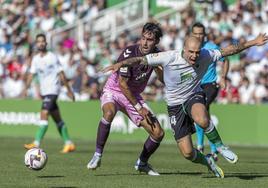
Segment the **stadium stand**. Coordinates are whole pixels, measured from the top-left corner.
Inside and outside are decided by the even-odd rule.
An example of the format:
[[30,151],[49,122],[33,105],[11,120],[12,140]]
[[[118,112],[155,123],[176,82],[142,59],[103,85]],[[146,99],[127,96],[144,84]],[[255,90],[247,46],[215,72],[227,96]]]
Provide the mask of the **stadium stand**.
[[[218,0],[210,1],[200,0],[192,2],[182,9],[170,11],[166,14],[157,14],[150,17],[150,11],[147,11],[145,17],[135,24],[129,25],[124,16],[126,11],[122,11],[116,22],[123,24],[114,32],[106,32],[111,28],[90,29],[84,25],[81,32],[79,23],[93,23],[97,17],[115,8],[111,7],[107,8],[105,0],[52,1],[54,0],[36,1],[28,0],[24,1],[20,0],[10,1],[6,0],[1,2],[0,11],[0,73],[1,79],[0,88],[1,98],[19,98],[25,82],[25,78],[34,50],[33,42],[37,33],[49,33],[51,37],[50,49],[57,53],[62,64],[67,77],[75,93],[78,100],[85,101],[98,99],[107,76],[99,73],[101,69],[115,62],[120,51],[125,47],[138,41],[138,37],[141,27],[145,20],[155,19],[160,22],[164,32],[160,45],[160,49],[167,50],[178,49],[182,47],[184,37],[189,33],[189,29],[195,21],[201,22],[207,27],[208,38],[218,45],[222,46],[250,39],[262,32],[268,31],[268,1],[252,1],[244,0],[234,1],[230,0],[222,1]],[[261,47],[254,47],[238,55],[231,56],[229,60],[231,65],[228,77],[228,89],[220,91],[217,102],[222,103],[237,103],[250,104],[267,103],[268,95],[268,45]],[[145,99],[154,101],[163,100],[163,86],[153,75],[144,93]],[[39,98],[38,80],[35,80],[28,94],[30,98]],[[126,19],[136,19],[137,12],[139,7],[132,6]],[[66,92],[63,88],[60,96],[60,100],[67,100]],[[74,34],[73,26],[79,33]],[[56,35],[52,36],[56,31],[61,31]],[[147,1],[150,8],[152,1]],[[102,29],[107,30],[102,33]]]

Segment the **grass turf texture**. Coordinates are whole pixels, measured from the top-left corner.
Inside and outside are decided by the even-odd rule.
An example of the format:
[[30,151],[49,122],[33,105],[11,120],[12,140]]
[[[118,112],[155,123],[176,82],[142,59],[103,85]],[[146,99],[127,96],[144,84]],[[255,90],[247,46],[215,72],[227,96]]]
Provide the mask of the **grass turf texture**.
[[77,147],[77,151],[69,154],[60,154],[59,152],[62,146],[61,140],[45,139],[42,146],[48,155],[48,162],[45,168],[40,171],[34,171],[27,169],[24,165],[24,155],[26,151],[22,146],[30,140],[25,138],[4,137],[0,137],[0,165],[1,169],[0,178],[0,187],[67,187],[99,187],[103,188],[108,187],[147,187],[159,188],[168,187],[244,187],[266,187],[268,183],[268,148],[244,147],[233,147],[233,150],[239,155],[239,159],[238,163],[234,165],[230,164],[221,157],[218,163],[225,172],[225,179],[219,179],[210,174],[204,166],[197,165],[183,159],[178,152],[175,144],[162,144],[159,149],[153,156],[150,161],[154,168],[162,175],[158,177],[153,177],[139,173],[134,170],[134,164],[142,147],[142,143],[128,143],[112,142],[108,143],[102,160],[102,167],[93,172],[86,169],[87,162],[92,156],[94,149],[94,143],[83,141],[76,141]]

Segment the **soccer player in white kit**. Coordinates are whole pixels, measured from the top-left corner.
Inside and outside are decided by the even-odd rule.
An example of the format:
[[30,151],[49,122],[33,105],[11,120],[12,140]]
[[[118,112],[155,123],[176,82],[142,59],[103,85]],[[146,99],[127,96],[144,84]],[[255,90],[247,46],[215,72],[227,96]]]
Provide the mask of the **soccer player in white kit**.
[[213,50],[201,49],[202,43],[198,38],[192,36],[185,39],[183,50],[169,51],[151,54],[141,57],[130,58],[108,67],[104,69],[104,73],[111,70],[116,71],[122,66],[129,66],[137,63],[154,66],[162,65],[163,69],[163,76],[165,84],[165,96],[168,107],[168,110],[170,121],[179,150],[185,158],[195,163],[199,163],[208,167],[213,172],[216,177],[224,178],[224,174],[222,170],[215,162],[210,153],[206,156],[194,148],[192,143],[191,134],[195,132],[194,122],[200,125],[205,131],[205,133],[209,140],[216,145],[218,152],[234,163],[238,160],[237,155],[232,152],[228,147],[224,146],[220,137],[212,122],[209,118],[205,103],[205,96],[200,86],[201,80],[207,69],[210,64],[211,63],[218,60],[223,57],[238,53],[252,46],[260,46],[264,44],[268,41],[268,36],[265,34],[261,34],[253,40],[248,41],[242,44],[235,44],[219,50]]
[[27,90],[29,87],[32,80],[34,74],[37,74],[40,84],[40,90],[43,101],[40,116],[39,128],[36,134],[34,142],[24,145],[25,149],[30,149],[35,147],[39,147],[42,140],[47,130],[48,126],[48,120],[50,114],[57,126],[59,132],[64,141],[64,146],[61,152],[66,153],[71,152],[75,150],[75,146],[69,137],[66,125],[62,119],[57,103],[57,98],[60,92],[61,82],[66,86],[68,92],[67,94],[73,101],[75,100],[73,92],[69,86],[64,74],[63,69],[58,60],[55,54],[47,50],[46,46],[47,46],[46,38],[44,34],[38,34],[36,37],[36,44],[38,52],[32,59],[31,65],[27,79],[25,88],[23,92],[23,96],[27,96]]

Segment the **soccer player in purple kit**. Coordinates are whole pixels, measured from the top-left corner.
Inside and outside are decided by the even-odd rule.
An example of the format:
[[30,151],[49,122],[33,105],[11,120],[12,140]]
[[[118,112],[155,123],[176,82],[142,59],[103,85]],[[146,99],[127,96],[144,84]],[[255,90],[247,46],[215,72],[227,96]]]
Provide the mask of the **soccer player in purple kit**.
[[[149,133],[149,136],[145,142],[141,153],[135,165],[136,171],[144,172],[149,175],[159,175],[148,162],[151,155],[155,152],[164,136],[164,132],[158,121],[140,95],[144,90],[151,74],[154,68],[150,66],[137,64],[137,66],[129,67],[122,67],[116,72],[109,77],[103,89],[102,97],[100,98],[103,115],[99,123],[96,142],[96,151],[86,167],[93,170],[101,166],[101,159],[106,141],[109,135],[111,124],[118,110],[119,110],[126,114],[137,126],[142,127]],[[141,43],[126,47],[118,58],[117,62],[133,57],[138,57],[153,53],[160,52],[156,46],[159,42],[162,35],[162,31],[159,25],[155,23],[146,23],[143,27],[140,42]],[[157,73],[157,68],[154,69]]]

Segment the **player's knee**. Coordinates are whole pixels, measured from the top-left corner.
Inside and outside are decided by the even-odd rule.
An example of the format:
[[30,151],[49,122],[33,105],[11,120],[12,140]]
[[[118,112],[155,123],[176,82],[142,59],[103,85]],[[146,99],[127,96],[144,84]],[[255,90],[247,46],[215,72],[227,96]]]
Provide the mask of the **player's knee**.
[[108,110],[104,112],[104,118],[106,121],[111,122],[113,119],[115,115],[115,111],[114,113],[112,110]]
[[164,131],[158,123],[156,123],[154,129],[153,128],[150,132],[150,136],[155,140],[159,142],[161,142],[165,134]]
[[210,120],[206,117],[197,117],[195,120],[195,122],[203,128],[204,128],[204,129],[208,127],[209,121]]
[[164,137],[165,134],[163,129],[162,128],[158,129],[156,132],[155,130],[153,135],[154,139],[158,141],[159,142],[161,142]]

